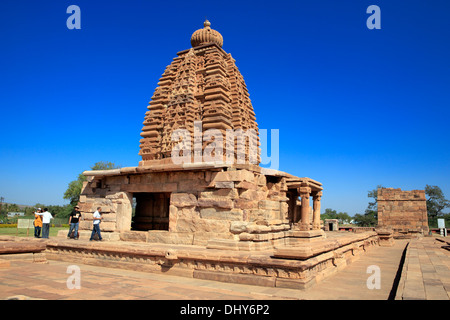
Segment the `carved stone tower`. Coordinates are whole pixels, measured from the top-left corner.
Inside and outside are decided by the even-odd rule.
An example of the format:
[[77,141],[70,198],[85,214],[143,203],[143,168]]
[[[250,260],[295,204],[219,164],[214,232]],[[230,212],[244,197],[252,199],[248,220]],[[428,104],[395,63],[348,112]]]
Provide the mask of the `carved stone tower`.
[[[221,143],[224,151],[223,158],[230,154],[230,149],[226,146],[234,146],[234,152],[231,156],[235,161],[248,162],[249,158],[249,144],[259,146],[259,134],[255,115],[243,77],[239,71],[231,54],[227,53],[222,49],[223,41],[222,34],[210,28],[210,22],[206,20],[203,28],[194,32],[191,38],[192,48],[177,53],[177,57],[166,68],[150,101],[141,132],[140,153],[142,160],[139,165],[146,166],[157,164],[167,164],[171,162],[171,152],[178,141],[174,141],[173,136],[174,131],[178,129],[185,129],[190,133],[191,141],[186,141],[192,146],[200,143],[202,153],[210,142],[205,136],[205,132],[210,129],[219,130],[224,140],[213,139],[216,143]],[[244,142],[234,142],[234,138],[227,138],[227,130],[236,132],[240,129],[244,132],[252,131],[256,133]],[[194,122],[201,121],[201,133],[203,137],[201,142],[195,134]],[[244,144],[247,148],[244,154],[236,151]],[[259,147],[257,148],[257,160],[252,164],[260,164]],[[191,157],[198,156],[199,150],[194,150]]]

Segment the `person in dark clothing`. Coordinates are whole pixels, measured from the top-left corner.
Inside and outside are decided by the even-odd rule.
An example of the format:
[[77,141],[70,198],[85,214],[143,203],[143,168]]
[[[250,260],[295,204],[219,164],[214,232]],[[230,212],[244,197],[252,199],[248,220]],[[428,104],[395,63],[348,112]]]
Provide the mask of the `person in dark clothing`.
[[78,206],[75,206],[69,217],[69,221],[70,225],[69,232],[67,236],[69,238],[71,238],[71,234],[73,230],[74,231],[74,235],[73,238],[77,240],[78,238],[78,232],[79,222],[81,218],[81,214]]

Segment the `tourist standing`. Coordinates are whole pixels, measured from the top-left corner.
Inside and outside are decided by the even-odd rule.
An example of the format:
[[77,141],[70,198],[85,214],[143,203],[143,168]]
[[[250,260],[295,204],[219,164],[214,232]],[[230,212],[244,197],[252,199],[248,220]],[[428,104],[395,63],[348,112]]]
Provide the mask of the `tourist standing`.
[[79,221],[81,217],[81,214],[78,206],[75,206],[69,217],[69,222],[70,226],[69,231],[67,237],[70,238],[71,238],[71,234],[73,230],[74,231],[74,235],[73,238],[77,240],[78,240],[78,235]]
[[34,214],[35,215],[34,224],[34,237],[36,238],[40,238],[40,236],[42,228],[42,215],[39,215],[39,213],[43,213],[42,212],[41,208],[37,208],[37,209]]
[[42,230],[42,238],[49,238],[50,224],[50,220],[54,218],[50,212],[49,213],[47,208],[44,208],[43,212],[42,212],[38,215],[42,215],[42,225],[43,223]]
[[93,217],[93,229],[91,234],[90,241],[93,240],[94,240],[94,235],[97,234],[98,236],[98,240],[101,241],[102,241],[102,239],[100,229],[100,223],[103,218],[101,215],[101,207],[98,207],[96,211],[94,212]]

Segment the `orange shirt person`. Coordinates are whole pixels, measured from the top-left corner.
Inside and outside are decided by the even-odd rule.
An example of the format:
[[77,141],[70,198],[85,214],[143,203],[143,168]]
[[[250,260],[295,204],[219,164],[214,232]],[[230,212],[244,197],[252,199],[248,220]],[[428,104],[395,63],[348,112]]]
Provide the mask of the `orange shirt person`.
[[36,212],[35,211],[35,215],[34,224],[35,230],[34,234],[35,238],[40,238],[40,236],[43,224],[42,219],[42,215],[39,215],[37,214],[42,212],[41,208],[38,208]]

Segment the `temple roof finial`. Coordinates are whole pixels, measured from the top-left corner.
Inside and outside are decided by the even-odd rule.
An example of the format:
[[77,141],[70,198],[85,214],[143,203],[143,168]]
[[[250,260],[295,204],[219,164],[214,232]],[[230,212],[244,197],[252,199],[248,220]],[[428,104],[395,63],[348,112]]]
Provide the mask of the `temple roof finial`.
[[214,43],[218,45],[220,47],[222,47],[223,43],[223,38],[221,34],[215,30],[214,30],[209,26],[211,25],[210,21],[206,19],[204,23],[203,22],[204,28],[198,30],[193,33],[191,39],[191,43],[192,47],[196,47],[202,45],[210,43]]

